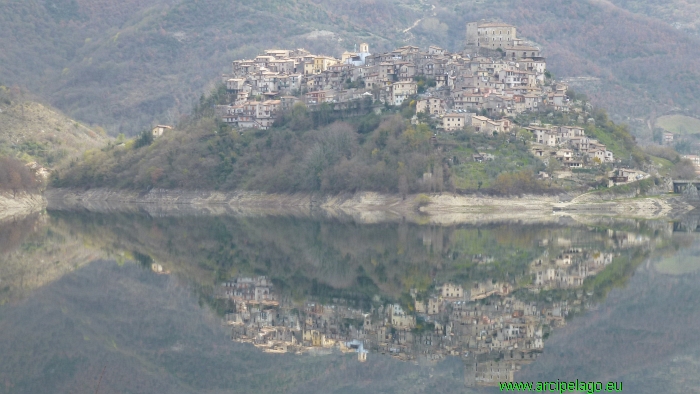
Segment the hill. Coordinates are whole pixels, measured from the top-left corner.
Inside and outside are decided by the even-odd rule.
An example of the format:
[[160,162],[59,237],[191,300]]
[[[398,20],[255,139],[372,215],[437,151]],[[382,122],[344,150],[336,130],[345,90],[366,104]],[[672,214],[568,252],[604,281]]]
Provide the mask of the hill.
[[17,95],[13,94],[5,86],[0,86],[0,157],[5,156],[14,157],[24,162],[36,161],[40,165],[50,169],[63,165],[80,156],[86,150],[103,146],[108,139],[104,131],[99,128],[90,128],[80,123],[67,117],[54,109],[34,101],[26,101]]
[[[249,190],[279,193],[336,193],[366,191],[401,194],[444,191],[483,192],[502,195],[561,192],[562,188],[578,192],[607,183],[606,172],[611,170],[612,163],[592,164],[576,182],[537,179],[536,173],[546,170],[552,174],[556,169],[554,164],[548,167],[531,153],[533,134],[521,127],[539,119],[555,124],[569,124],[573,121],[562,112],[536,113],[521,116],[520,123],[509,132],[488,134],[477,132],[470,126],[452,133],[439,132],[430,121],[414,125],[409,120],[415,112],[408,99],[399,107],[385,106],[381,116],[374,112],[369,99],[364,115],[343,116],[343,111],[309,110],[302,104],[281,115],[273,128],[266,130],[233,128],[215,116],[212,105],[226,98],[223,86],[202,102],[191,118],[177,128],[154,140],[149,131],[123,144],[109,144],[102,149],[89,152],[79,161],[56,173],[53,185],[60,187],[89,188],[103,187],[142,190],[154,188],[200,190]],[[651,160],[636,144],[628,129],[610,121],[604,111],[596,111],[596,125],[586,125],[586,133],[605,144],[627,166],[645,166]],[[487,161],[473,159],[475,154],[490,156]]]
[[[579,87],[599,106],[609,108],[612,114],[639,118],[632,126],[646,131],[646,118],[661,115],[673,108],[685,108],[691,113],[700,113],[700,100],[694,93],[700,86],[700,54],[696,37],[671,25],[679,11],[696,9],[682,2],[667,3],[620,0],[613,3],[585,0],[576,2],[495,0],[479,1],[437,0],[430,5],[417,0],[366,0],[353,3],[339,0],[300,0],[290,1],[157,0],[110,2],[104,0],[0,1],[0,80],[38,93],[52,104],[83,123],[104,125],[111,134],[134,135],[153,123],[175,123],[220,74],[229,70],[230,60],[251,56],[268,47],[300,47],[337,56],[360,41],[368,41],[372,50],[384,50],[402,44],[436,44],[455,52],[463,46],[465,22],[484,18],[500,19],[519,26],[519,35],[541,44],[557,77],[595,77]],[[665,12],[656,16],[661,6]]]

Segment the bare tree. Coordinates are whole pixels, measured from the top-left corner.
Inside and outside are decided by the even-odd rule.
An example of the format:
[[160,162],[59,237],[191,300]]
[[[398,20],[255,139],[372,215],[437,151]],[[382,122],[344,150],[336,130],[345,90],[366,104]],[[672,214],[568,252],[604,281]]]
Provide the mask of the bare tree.
[[32,171],[22,164],[23,163],[15,159],[5,157],[0,159],[0,190],[12,191],[15,197],[17,193],[25,191],[34,191],[38,187],[38,183]]

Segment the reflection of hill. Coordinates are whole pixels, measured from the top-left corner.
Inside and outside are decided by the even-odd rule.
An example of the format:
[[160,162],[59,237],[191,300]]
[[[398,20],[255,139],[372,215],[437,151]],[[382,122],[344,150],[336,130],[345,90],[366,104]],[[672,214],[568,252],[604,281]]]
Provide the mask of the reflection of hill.
[[165,269],[207,287],[237,275],[268,275],[282,291],[298,297],[311,294],[314,288],[332,292],[336,289],[356,287],[356,293],[368,300],[378,291],[395,299],[412,288],[427,291],[435,281],[451,281],[465,285],[484,280],[527,283],[533,261],[547,255],[554,259],[568,249],[608,252],[620,249],[631,255],[636,249],[654,247],[650,240],[667,233],[667,225],[626,220],[617,225],[622,231],[611,230],[612,222],[598,227],[546,225],[501,224],[473,226],[421,226],[404,223],[391,223],[360,225],[352,221],[326,220],[292,217],[169,217],[155,218],[135,213],[117,214],[76,213],[51,211],[57,225],[70,228],[82,237],[86,243],[99,246],[109,254],[142,260],[149,265],[151,257]]
[[555,242],[545,248],[539,242],[544,239],[563,238],[601,249],[609,248],[612,240],[605,231],[590,231],[585,227],[570,228],[554,225],[495,224],[491,225],[437,227],[398,223],[359,225],[352,221],[322,220],[288,217],[235,218],[231,217],[174,217],[154,218],[134,213],[122,214],[78,214],[52,211],[51,215],[62,225],[72,228],[91,244],[101,245],[103,249],[116,255],[135,252],[153,258],[166,269],[195,281],[204,286],[210,286],[236,275],[268,275],[285,291],[301,296],[311,291],[314,279],[332,288],[346,288],[365,283],[370,286],[360,286],[359,293],[371,297],[376,289],[395,298],[412,288],[427,289],[435,279],[464,282],[483,280],[514,281],[525,274],[533,260],[547,249],[557,254],[562,248]]
[[[535,360],[542,352],[544,340],[553,328],[565,326],[567,318],[584,311],[595,301],[604,298],[611,287],[623,284],[648,254],[641,251],[650,245],[650,238],[625,236],[614,231],[611,238],[615,239],[612,249],[633,249],[624,253],[607,253],[595,248],[594,237],[556,238],[558,243],[566,245],[563,253],[548,261],[550,247],[536,260],[525,278],[531,277],[534,283],[485,280],[464,288],[462,284],[444,283],[424,291],[413,290],[391,305],[375,297],[369,305],[354,302],[343,294],[333,293],[330,298],[312,294],[302,303],[279,294],[274,284],[265,277],[239,277],[223,284],[216,292],[216,297],[228,307],[225,320],[231,327],[231,336],[234,341],[252,344],[267,353],[318,353],[334,348],[344,352],[356,352],[359,362],[367,362],[369,352],[386,354],[403,361],[420,361],[431,364],[451,356],[462,357],[465,364],[465,383],[469,386],[493,386],[501,382],[513,381],[514,373]],[[551,261],[556,266],[550,278],[543,280],[540,265]],[[635,246],[626,242],[631,238],[640,240]],[[546,238],[539,243],[548,243],[550,239]],[[491,265],[493,261],[479,261]]]
[[16,221],[0,223],[0,304],[19,299],[25,297],[29,292],[53,281],[102,255],[99,251],[87,248],[80,237],[74,237],[67,228],[48,223],[50,219],[44,214],[35,214]]
[[[102,367],[107,366],[100,393],[136,392],[199,393],[255,392],[259,393],[350,392],[424,393],[473,392],[462,388],[464,366],[455,359],[417,366],[374,354],[364,363],[358,363],[355,357],[333,354],[321,357],[269,354],[229,340],[230,330],[223,329],[214,315],[198,306],[189,289],[173,276],[157,275],[129,264],[97,262],[66,275],[36,291],[22,302],[0,307],[0,382],[0,391],[17,393],[94,392]],[[547,342],[543,356],[515,377],[557,379],[623,380],[625,392],[648,394],[660,392],[681,393],[697,380],[697,306],[694,302],[698,282],[696,277],[676,278],[640,271],[626,289],[613,292],[600,309],[554,332]]]
[[[647,223],[631,220],[599,226],[500,224],[473,226],[420,226],[406,223],[358,224],[352,221],[318,220],[301,217],[152,217],[136,213],[104,214],[50,211],[58,227],[73,229],[86,243],[98,246],[109,254],[139,260],[150,269],[154,264],[194,285],[203,302],[207,302],[231,324],[233,339],[253,344],[269,352],[313,352],[329,348],[347,349],[347,342],[359,341],[369,352],[389,354],[398,359],[430,362],[468,354],[467,371],[472,375],[471,384],[493,384],[501,379],[510,379],[514,371],[536,358],[550,329],[565,325],[567,317],[584,312],[589,304],[604,299],[611,288],[623,285],[653,249],[665,248],[669,229],[666,223]],[[483,363],[509,369],[508,375],[494,377],[487,374]],[[223,289],[221,285],[232,278],[238,278]]]
[[645,393],[684,393],[697,386],[700,367],[700,349],[696,341],[700,333],[700,304],[696,301],[700,283],[697,273],[680,277],[658,274],[652,269],[640,269],[625,289],[613,291],[597,310],[589,313],[586,319],[579,319],[551,337],[547,349],[537,364],[533,364],[515,378],[528,381],[555,377],[561,380],[599,380],[624,381],[624,392]]
[[31,233],[35,231],[40,224],[44,222],[39,214],[32,215],[10,221],[6,221],[0,222],[0,256],[10,253],[19,247]]
[[700,270],[700,245],[696,242],[698,238],[697,236],[682,235],[674,234],[674,239],[678,240],[680,244],[686,244],[684,248],[673,254],[659,260],[654,266],[657,271],[661,273],[675,275],[683,275],[693,273]]
[[457,362],[446,362],[430,369],[377,357],[362,365],[347,356],[301,357],[290,355],[271,355],[256,351],[252,346],[227,341],[227,331],[220,326],[218,318],[199,306],[189,290],[171,276],[157,275],[129,264],[122,266],[107,262],[97,262],[71,273],[39,290],[23,302],[0,309],[0,351],[3,361],[0,365],[0,393],[94,393],[102,369],[106,366],[99,393],[275,393],[354,392],[360,391],[396,393],[451,392],[461,384],[461,371]]

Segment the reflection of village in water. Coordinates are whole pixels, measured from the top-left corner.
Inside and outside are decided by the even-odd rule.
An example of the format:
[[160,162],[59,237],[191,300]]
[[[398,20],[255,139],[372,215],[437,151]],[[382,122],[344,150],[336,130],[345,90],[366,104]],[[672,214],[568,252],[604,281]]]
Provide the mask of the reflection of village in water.
[[[356,352],[359,362],[366,361],[369,353],[380,353],[405,361],[436,362],[448,356],[460,357],[465,364],[465,381],[468,386],[487,386],[513,380],[515,372],[538,357],[543,350],[545,340],[553,328],[565,325],[568,314],[591,308],[590,294],[585,294],[582,287],[586,279],[600,273],[626,249],[642,249],[653,247],[651,237],[631,232],[607,230],[589,234],[583,237],[568,239],[555,236],[540,240],[538,246],[545,251],[529,265],[529,271],[516,281],[504,282],[489,279],[466,284],[436,283],[428,292],[412,289],[410,301],[389,303],[376,296],[368,310],[357,309],[352,302],[334,297],[328,303],[310,299],[300,304],[280,295],[268,277],[238,277],[222,284],[216,297],[231,300],[236,310],[226,315],[225,323],[231,326],[233,340],[251,344],[269,353],[329,353],[335,349],[344,352]],[[574,295],[565,301],[558,301],[548,297],[536,297],[541,291],[563,289]],[[493,257],[478,255],[472,257],[475,263],[486,265],[493,263]]]

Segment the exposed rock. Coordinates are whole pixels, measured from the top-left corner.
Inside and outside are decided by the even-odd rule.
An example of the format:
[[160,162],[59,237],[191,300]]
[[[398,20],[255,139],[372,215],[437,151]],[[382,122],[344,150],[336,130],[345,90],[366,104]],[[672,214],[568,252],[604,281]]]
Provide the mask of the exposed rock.
[[695,186],[691,185],[684,189],[683,193],[682,193],[685,198],[690,201],[700,201],[700,197],[698,194],[698,190]]
[[46,200],[41,195],[35,194],[20,193],[16,194],[10,193],[0,193],[0,221],[3,221],[18,217],[25,216],[32,213],[43,210],[46,206]]
[[335,195],[289,194],[275,194],[245,191],[223,192],[173,190],[154,189],[146,193],[100,189],[81,191],[65,189],[50,189],[45,194],[50,209],[85,209],[98,212],[133,210],[145,211],[154,216],[187,215],[234,215],[238,216],[279,215],[350,217],[364,223],[404,220],[420,223],[447,224],[504,221],[532,222],[557,221],[563,215],[620,215],[645,218],[667,217],[670,213],[691,210],[692,206],[681,201],[665,198],[655,198],[606,200],[591,194],[577,197],[567,202],[559,196],[543,196],[499,197],[475,195],[460,195],[448,193],[406,196],[365,192]]

